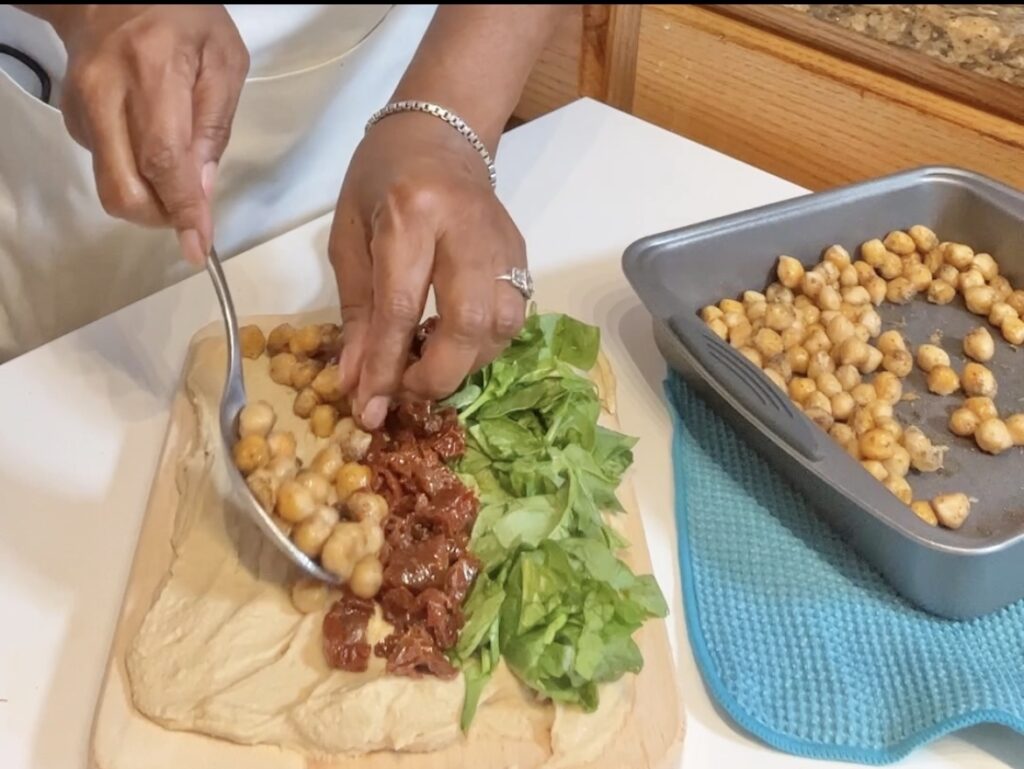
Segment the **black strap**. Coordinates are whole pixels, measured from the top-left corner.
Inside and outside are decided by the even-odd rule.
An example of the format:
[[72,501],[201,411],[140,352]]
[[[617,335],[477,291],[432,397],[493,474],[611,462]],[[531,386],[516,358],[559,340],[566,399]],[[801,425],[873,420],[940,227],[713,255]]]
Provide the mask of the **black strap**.
[[35,59],[22,51],[6,44],[0,43],[0,55],[6,55],[20,62],[30,69],[40,83],[40,100],[48,104],[50,99],[51,91],[51,81],[49,75]]

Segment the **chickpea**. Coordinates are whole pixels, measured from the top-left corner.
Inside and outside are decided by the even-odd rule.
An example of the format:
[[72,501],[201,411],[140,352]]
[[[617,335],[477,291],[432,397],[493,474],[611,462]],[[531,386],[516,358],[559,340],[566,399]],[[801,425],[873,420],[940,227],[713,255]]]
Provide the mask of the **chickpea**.
[[707,322],[708,328],[723,341],[728,341],[729,329],[721,318],[716,318]]
[[823,373],[833,373],[835,369],[835,364],[828,352],[821,350],[811,355],[808,367],[807,375],[813,379],[817,380]]
[[789,384],[788,389],[789,395],[792,400],[799,404],[803,404],[816,390],[816,385],[813,379],[802,377],[795,377]]
[[912,467],[920,472],[935,472],[943,467],[945,454],[949,447],[935,446],[919,428],[913,426],[905,429],[901,444],[909,453]]
[[826,332],[830,340],[834,346],[840,345],[854,334],[854,324],[844,316],[840,314],[830,319],[826,326]]
[[968,269],[974,258],[974,252],[970,247],[962,244],[951,243],[946,246],[945,253],[946,262],[961,271]]
[[302,614],[311,614],[325,609],[330,601],[330,589],[327,584],[311,578],[300,578],[293,585],[291,589],[291,598],[293,606]]
[[748,319],[756,330],[764,325],[768,307],[766,303],[757,303],[747,306],[746,310]]
[[746,346],[749,344],[754,333],[752,326],[745,317],[729,330],[729,341],[731,345],[738,348]]
[[833,264],[837,268],[841,270],[845,267],[851,265],[851,258],[849,253],[842,245],[834,244],[825,250],[821,261]]
[[837,422],[829,431],[829,435],[838,443],[844,446],[850,442],[856,440],[856,435],[850,426]]
[[829,398],[819,391],[815,390],[809,394],[802,404],[805,411],[813,409],[819,410],[831,415],[831,403]]
[[848,264],[840,269],[840,286],[844,289],[860,285],[860,280],[857,271],[852,264]]
[[380,561],[375,556],[365,556],[354,566],[350,580],[349,587],[356,596],[366,599],[371,599],[379,592],[382,582],[382,567]]
[[882,323],[881,318],[875,309],[869,306],[864,309],[860,316],[859,320],[860,326],[866,330],[869,338],[877,337],[881,332],[881,327]]
[[976,414],[981,421],[998,417],[997,407],[991,397],[983,396],[968,397],[964,402],[964,407]]
[[965,493],[951,493],[937,496],[932,500],[932,507],[939,523],[945,527],[955,530],[960,528],[970,513],[970,501]]
[[915,252],[916,246],[915,242],[910,235],[905,232],[899,231],[893,231],[888,233],[883,241],[883,245],[887,250],[899,255],[903,256],[911,254]]
[[310,386],[316,377],[324,367],[323,363],[315,359],[304,359],[297,362],[292,371],[292,380],[291,384],[295,389],[300,390]]
[[885,300],[887,293],[887,283],[882,277],[874,277],[867,281],[865,287],[868,291],[873,305],[878,306]]
[[1007,303],[998,301],[993,304],[988,317],[990,324],[1000,329],[1008,319],[1014,318],[1018,318],[1018,313]]
[[700,315],[701,319],[707,324],[716,319],[720,319],[724,316],[724,312],[718,307],[713,305],[709,305],[701,308]]
[[876,399],[877,395],[876,391],[873,385],[868,383],[863,383],[855,386],[850,392],[855,402],[859,406],[864,406]]
[[856,337],[851,337],[846,340],[839,346],[837,362],[842,365],[852,365],[859,368],[866,360],[868,356],[868,345]]
[[724,316],[733,313],[742,315],[744,312],[744,308],[741,302],[733,299],[722,299],[718,305]]
[[[801,309],[801,319],[803,322],[804,326],[809,328],[819,322],[821,313],[820,309],[815,304]],[[807,299],[802,296],[801,298]]]
[[759,369],[763,367],[763,362],[761,354],[755,349],[748,347],[744,347],[739,350],[739,353],[743,356]]
[[798,322],[781,333],[781,337],[784,350],[789,350],[800,345],[803,341],[806,334],[802,322]]
[[333,483],[340,469],[344,463],[341,447],[335,443],[331,443],[319,451],[313,460],[310,466],[311,470],[323,476]]
[[994,376],[988,368],[978,363],[971,362],[966,364],[962,378],[962,386],[967,396],[978,396],[993,397],[997,391],[997,384]]
[[901,277],[897,277],[888,283],[886,297],[889,302],[896,304],[905,304],[911,301],[916,294],[916,290],[912,284],[905,278]]
[[765,291],[766,302],[770,303],[794,304],[795,299],[794,292],[780,283],[774,282]]
[[319,355],[337,356],[341,349],[342,345],[342,330],[339,324],[332,323],[320,324],[320,330],[321,334]]
[[264,436],[257,434],[250,434],[240,439],[233,447],[233,457],[236,466],[242,474],[246,475],[266,465],[270,459],[270,451]]
[[949,284],[955,288],[955,289],[959,287],[960,279],[960,273],[956,268],[948,264],[944,264],[935,274],[935,278]]
[[971,358],[977,361],[984,362],[991,360],[994,355],[994,342],[988,330],[983,327],[977,327],[967,334],[963,341],[963,348],[966,355]]
[[920,224],[909,227],[908,234],[913,240],[915,246],[919,252],[926,254],[934,250],[938,244],[938,239],[936,235],[930,228]]
[[861,309],[864,305],[856,305],[848,303],[844,301],[840,307],[839,314],[845,317],[852,322],[856,321],[859,317]]
[[264,510],[270,511],[274,509],[277,482],[273,474],[266,468],[259,468],[247,476],[246,483],[259,504]]
[[878,481],[883,482],[888,478],[888,472],[882,463],[876,460],[861,460],[862,467]]
[[276,384],[291,386],[293,373],[298,360],[289,352],[282,352],[274,355],[270,360],[270,377]]
[[275,356],[283,352],[287,352],[289,348],[289,344],[295,330],[289,323],[284,323],[272,329],[267,339],[266,348],[267,353],[271,356]]
[[929,270],[933,276],[937,276],[939,271],[944,266],[944,255],[942,249],[936,248],[926,252],[924,260],[924,264]]
[[981,450],[991,454],[997,455],[1010,448],[1015,444],[1006,423],[997,418],[991,418],[981,422],[975,431],[974,436],[976,443]]
[[941,305],[946,305],[952,302],[956,294],[956,290],[954,286],[941,279],[936,279],[929,285],[927,298],[930,303]]
[[844,390],[849,391],[861,383],[861,375],[855,366],[847,364],[838,367],[835,373],[837,378]]
[[869,280],[878,276],[875,270],[871,265],[864,261],[859,261],[853,262],[853,266],[857,273],[859,283],[867,287],[866,285]]
[[290,523],[299,523],[313,514],[317,507],[315,499],[309,489],[294,479],[288,479],[281,484],[278,494],[276,512],[281,518]]
[[876,429],[880,429],[889,433],[897,442],[901,439],[904,431],[902,426],[896,419],[889,417],[875,418],[875,423]]
[[881,239],[872,239],[862,244],[860,248],[861,258],[872,267],[877,268],[889,253]]
[[[979,272],[972,269],[961,274],[958,284],[959,290],[966,295],[970,289],[984,287],[989,288],[985,283],[984,279]],[[994,289],[990,289],[994,302],[996,294]]]
[[755,336],[753,342],[754,348],[765,358],[770,358],[778,354],[782,353],[784,349],[781,337],[777,332],[769,328],[762,328]]
[[989,281],[989,285],[996,291],[996,297],[998,302],[1006,302],[1013,293],[1013,288],[1009,281],[1004,276],[997,276]]
[[266,348],[266,339],[262,331],[258,326],[252,325],[246,325],[239,328],[239,336],[241,353],[245,358],[256,359],[260,357]]
[[785,354],[780,354],[768,360],[764,367],[766,373],[770,371],[778,375],[783,381],[783,389],[785,389],[785,383],[791,379],[793,374],[792,369]]
[[793,373],[803,375],[807,373],[807,369],[809,364],[810,356],[806,349],[799,346],[786,349],[785,355]]
[[339,441],[344,457],[350,461],[360,461],[364,459],[369,449],[372,439],[370,434],[354,426],[354,422],[351,422],[352,428],[341,428],[346,419],[341,419],[335,433],[335,437]]
[[825,277],[826,283],[834,287],[838,287],[840,270],[840,267],[833,263],[828,261],[824,261],[814,266],[813,270],[820,273]]
[[267,470],[271,473],[278,485],[284,481],[295,477],[299,470],[299,460],[294,456],[280,456],[272,459],[267,466]]
[[[828,431],[834,424],[834,417],[828,412],[823,409],[815,407],[805,407],[804,411],[808,418],[816,424],[821,430]],[[820,393],[815,394],[820,396]]]
[[988,315],[995,301],[995,292],[991,287],[984,285],[968,287],[964,292],[965,303],[969,311],[978,315]]
[[319,396],[311,388],[307,388],[298,393],[293,404],[293,411],[295,415],[304,418],[309,418],[312,414],[315,408],[320,405]]
[[879,400],[875,400],[863,406],[864,410],[870,414],[874,420],[894,418],[894,411],[893,404],[887,401]]
[[1013,442],[1014,446],[1020,446],[1024,445],[1024,414],[1017,413],[1011,416],[1006,420],[1005,424]]
[[310,422],[311,430],[316,437],[321,438],[328,438],[333,434],[339,418],[338,410],[332,405],[328,404],[320,404],[313,408],[310,415]]
[[905,478],[897,476],[891,475],[883,482],[886,488],[903,503],[909,505],[913,497],[911,487]]
[[768,305],[764,317],[765,325],[770,329],[777,332],[781,332],[792,326],[796,319],[795,313],[792,305],[777,303]]
[[289,351],[297,357],[306,357],[314,355],[319,349],[321,341],[321,333],[319,325],[307,325],[298,330],[294,333],[289,341]]
[[977,253],[974,257],[971,263],[971,268],[979,272],[987,283],[997,277],[999,273],[998,265],[995,260],[990,254],[984,253]]
[[871,296],[867,289],[858,285],[843,289],[841,296],[844,302],[850,305],[857,306],[867,305],[871,303]]
[[244,437],[252,435],[257,435],[265,438],[270,432],[276,420],[276,415],[272,406],[265,401],[259,401],[247,404],[239,411],[239,437]]
[[968,437],[973,435],[981,421],[977,414],[967,408],[958,408],[950,415],[948,426],[951,432],[960,437]]
[[1024,315],[1024,290],[1015,290],[1005,301],[1014,309],[1019,316]]
[[368,521],[379,525],[386,518],[389,512],[385,499],[380,495],[364,490],[356,490],[348,497],[346,505],[351,518],[359,522]]
[[861,455],[868,459],[883,461],[893,456],[897,443],[891,432],[878,428],[866,432],[860,437],[859,446]]
[[763,370],[765,374],[772,382],[774,384],[785,392],[787,389],[787,379],[775,369],[769,368]]
[[904,447],[897,445],[894,449],[893,456],[882,462],[890,477],[904,477],[908,474],[910,467],[910,457],[909,453]]
[[939,366],[949,367],[951,362],[947,353],[938,346],[930,344],[925,344],[918,347],[917,354],[917,364],[921,370],[927,373]]
[[888,371],[878,373],[874,379],[873,384],[878,398],[885,403],[893,404],[898,403],[902,395],[902,383],[899,377],[895,374]]
[[742,298],[742,302],[745,308],[749,309],[750,306],[756,304],[766,303],[767,300],[764,294],[756,291],[748,290],[743,293]]
[[930,502],[922,500],[915,501],[910,505],[911,509],[917,517],[926,523],[932,526],[937,526],[938,520]]
[[831,350],[832,344],[824,330],[819,327],[809,333],[803,344],[808,353],[813,354],[822,350],[827,351]]
[[888,253],[878,269],[879,275],[888,282],[898,278],[905,281],[906,279],[902,277],[903,267],[902,260],[897,255]]
[[830,399],[842,392],[843,388],[834,374],[827,371],[822,371],[815,379],[817,390]]
[[906,342],[901,334],[898,330],[893,329],[885,332],[878,338],[877,345],[878,348],[885,356],[895,351],[902,350],[907,350]]
[[1010,317],[1005,320],[1001,327],[1002,334],[1005,340],[1011,344],[1018,346],[1024,343],[1024,320]]
[[841,307],[842,301],[840,294],[836,289],[829,285],[825,285],[820,291],[817,297],[819,307],[823,310],[837,310]]
[[297,447],[296,439],[293,433],[289,431],[273,431],[267,438],[269,450],[272,458],[275,459],[279,457],[294,457],[296,453]]
[[797,260],[789,256],[780,256],[777,268],[777,275],[780,283],[786,287],[791,289],[795,289],[800,286],[805,272],[803,265]]
[[884,356],[878,349],[868,344],[866,356],[858,368],[864,375],[876,371],[881,364]]
[[929,390],[933,393],[940,395],[949,395],[959,390],[961,385],[959,377],[951,367],[944,365],[938,365],[929,370],[927,381]]
[[353,571],[356,562],[366,555],[367,544],[365,531],[359,523],[351,522],[342,522],[336,525],[324,545],[320,556],[323,567],[340,577],[343,581],[348,581]]
[[856,405],[852,395],[847,392],[839,392],[830,398],[831,411],[834,418],[840,421],[846,421],[851,416]]
[[320,507],[310,516],[297,525],[292,531],[291,538],[300,551],[313,558],[319,557],[324,547],[340,517],[336,509],[325,505]]
[[335,487],[340,501],[345,502],[356,492],[369,489],[372,479],[372,472],[369,467],[353,462],[347,462],[336,472]]
[[912,266],[906,270],[904,276],[910,283],[915,292],[923,292],[928,291],[933,281],[932,273],[923,265],[920,264]]
[[906,377],[911,373],[913,366],[913,359],[909,352],[905,350],[897,350],[883,357],[882,365],[885,370],[899,377]]
[[316,504],[322,505],[326,502],[331,484],[329,480],[324,476],[316,472],[307,470],[301,472],[296,476],[295,480],[309,490]]

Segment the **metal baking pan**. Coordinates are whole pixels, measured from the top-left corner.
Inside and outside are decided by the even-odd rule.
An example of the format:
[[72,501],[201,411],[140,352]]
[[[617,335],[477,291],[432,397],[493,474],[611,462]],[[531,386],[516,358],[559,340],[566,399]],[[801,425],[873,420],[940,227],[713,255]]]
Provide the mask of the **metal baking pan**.
[[[917,500],[945,492],[964,491],[974,501],[968,521],[957,531],[931,527],[921,521],[815,425],[751,363],[708,330],[698,316],[699,308],[750,289],[761,290],[773,280],[778,255],[789,254],[808,266],[818,262],[825,247],[839,242],[853,254],[863,241],[920,223],[931,227],[941,239],[962,242],[994,256],[1003,274],[1016,286],[1024,286],[1024,194],[985,177],[955,168],[927,167],[818,194],[813,194],[649,237],[632,244],[622,257],[625,274],[654,319],[656,341],[667,362],[741,431],[742,435],[807,495],[820,514],[907,599],[927,611],[950,618],[967,618],[989,613],[1024,597],[1024,453],[1018,447],[996,457],[981,453],[971,440],[954,437],[945,424],[961,398],[930,395],[917,367],[903,386],[921,397],[896,407],[902,422],[919,426],[934,442],[951,446],[943,472],[907,476]],[[884,328],[899,327],[913,348],[938,336],[958,372],[964,364],[963,334],[986,321],[967,312],[960,297],[942,308],[920,299],[902,307],[885,303],[879,308]],[[1000,386],[996,404],[1004,416],[1024,410],[1024,353],[1006,344],[996,332],[997,353],[990,365]]]

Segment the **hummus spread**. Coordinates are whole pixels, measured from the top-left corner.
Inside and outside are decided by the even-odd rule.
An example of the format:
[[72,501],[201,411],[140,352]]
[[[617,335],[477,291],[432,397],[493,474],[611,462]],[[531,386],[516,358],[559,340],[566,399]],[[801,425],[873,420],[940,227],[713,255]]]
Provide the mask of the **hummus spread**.
[[[383,660],[374,657],[365,673],[351,673],[329,668],[322,655],[322,611],[304,616],[291,605],[290,587],[297,575],[269,541],[226,498],[228,484],[217,424],[225,345],[218,339],[199,342],[190,360],[186,383],[199,426],[195,438],[179,465],[179,506],[175,513],[174,558],[171,570],[125,658],[133,700],[140,713],[167,728],[197,732],[238,743],[276,745],[319,759],[384,750],[417,752],[440,749],[458,741],[526,740],[543,748],[547,767],[573,767],[593,761],[621,728],[633,705],[633,675],[602,688],[600,710],[591,714],[537,699],[502,665],[484,693],[469,735],[462,735],[458,726],[465,688],[461,677],[446,681],[431,677],[415,679],[385,675]],[[270,381],[267,359],[244,360],[246,386],[250,400],[266,400],[275,407],[279,428],[292,430],[299,440],[298,455],[306,464],[325,442],[311,435],[306,422],[292,415],[292,392]],[[371,643],[387,635],[390,627],[378,616],[370,624]]]

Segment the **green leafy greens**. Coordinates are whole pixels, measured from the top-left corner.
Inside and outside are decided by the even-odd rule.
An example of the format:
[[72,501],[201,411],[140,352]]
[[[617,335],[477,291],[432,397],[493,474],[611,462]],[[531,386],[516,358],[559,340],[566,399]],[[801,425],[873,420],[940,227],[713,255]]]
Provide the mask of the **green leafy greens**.
[[555,701],[576,704],[591,712],[598,706],[598,685],[642,669],[641,653],[631,637],[647,618],[666,616],[666,603],[652,576],[636,576],[614,553],[627,544],[606,521],[603,514],[622,512],[615,492],[632,459],[633,439],[598,425],[601,408],[596,386],[586,374],[597,363],[600,330],[564,315],[530,313],[523,330],[503,355],[473,376],[446,402],[458,410],[467,432],[467,452],[456,469],[477,492],[482,503],[469,548],[484,564],[465,605],[466,623],[451,657],[462,668],[467,685],[461,728],[469,727],[485,684],[501,658],[526,685]]

